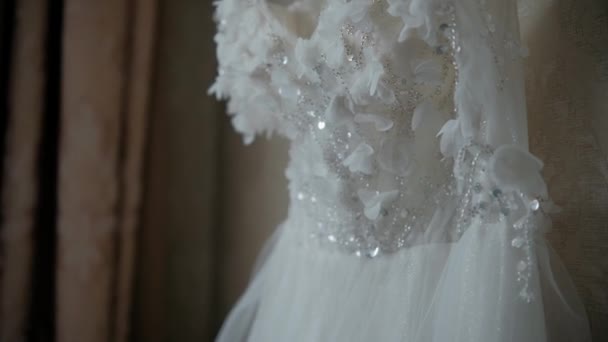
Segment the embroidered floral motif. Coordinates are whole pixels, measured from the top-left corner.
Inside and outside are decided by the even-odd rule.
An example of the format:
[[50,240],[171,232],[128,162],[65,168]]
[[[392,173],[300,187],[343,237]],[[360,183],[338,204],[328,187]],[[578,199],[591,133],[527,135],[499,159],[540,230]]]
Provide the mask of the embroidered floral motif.
[[[550,207],[546,187],[539,173],[543,163],[515,144],[493,148],[485,140],[484,108],[465,99],[487,96],[507,83],[505,61],[497,46],[488,44],[481,55],[492,59],[501,73],[487,78],[498,81],[488,86],[487,94],[472,94],[460,80],[463,48],[456,10],[452,2],[445,0],[327,0],[319,13],[310,13],[311,22],[297,22],[302,18],[289,13],[289,9],[260,0],[224,0],[216,3],[220,28],[216,38],[221,69],[211,92],[222,98],[230,98],[228,110],[232,115],[235,128],[244,135],[246,144],[251,142],[255,134],[276,131],[292,140],[291,163],[287,171],[293,204],[317,222],[310,234],[323,243],[343,252],[374,258],[426,240],[428,227],[441,232],[441,238],[450,241],[458,239],[472,223],[508,222],[516,232],[511,246],[524,252],[516,270],[522,282],[522,299],[533,300],[529,284],[534,261],[534,238],[548,224],[544,210]],[[501,30],[490,13],[485,12],[481,0],[480,13],[484,36],[500,35]],[[509,51],[518,50],[516,40],[506,37],[505,44]],[[517,58],[518,52],[506,56]]]

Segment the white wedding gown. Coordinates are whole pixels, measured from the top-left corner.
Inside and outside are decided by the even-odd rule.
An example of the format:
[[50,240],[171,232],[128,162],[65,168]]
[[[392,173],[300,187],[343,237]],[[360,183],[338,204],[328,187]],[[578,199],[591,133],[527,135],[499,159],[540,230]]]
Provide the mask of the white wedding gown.
[[250,143],[256,133],[275,131],[291,139],[289,177],[291,203],[288,217],[264,251],[252,282],[224,324],[217,341],[348,341],[485,342],[590,341],[586,313],[568,276],[544,237],[551,225],[550,214],[556,210],[540,172],[543,163],[529,153],[524,75],[521,61],[527,50],[520,45],[517,5],[513,0],[307,0],[280,3],[268,0],[222,0],[217,2],[219,76],[211,91],[221,98],[227,98],[235,127]]

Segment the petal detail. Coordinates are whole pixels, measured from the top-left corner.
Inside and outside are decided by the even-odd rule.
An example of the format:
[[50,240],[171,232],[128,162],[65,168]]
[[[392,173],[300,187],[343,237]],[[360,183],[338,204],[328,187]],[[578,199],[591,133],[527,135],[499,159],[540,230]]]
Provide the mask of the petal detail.
[[373,148],[369,145],[365,143],[361,143],[343,162],[344,165],[348,167],[351,172],[360,172],[366,174],[371,174],[373,170],[372,155],[373,157],[374,152]]
[[515,145],[504,145],[497,149],[489,161],[489,170],[491,176],[498,186],[506,190],[511,190],[520,191],[533,197],[538,197],[545,198],[548,196],[547,187],[540,173],[543,164],[539,159],[523,149]]
[[336,124],[343,124],[348,121],[352,119],[354,115],[353,106],[353,102],[348,96],[344,95],[338,95],[333,97],[326,111],[325,116],[329,122]]
[[385,132],[391,129],[394,124],[392,120],[383,117],[378,115],[372,114],[356,114],[354,120],[357,123],[374,123],[376,130],[381,132]]

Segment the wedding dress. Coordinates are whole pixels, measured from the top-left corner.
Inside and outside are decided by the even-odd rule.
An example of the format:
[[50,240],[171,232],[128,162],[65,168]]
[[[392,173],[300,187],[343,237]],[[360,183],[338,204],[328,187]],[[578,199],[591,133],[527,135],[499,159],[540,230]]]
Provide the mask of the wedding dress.
[[590,341],[587,315],[567,274],[544,237],[551,225],[550,214],[557,210],[540,173],[543,163],[529,152],[523,59],[527,52],[520,42],[517,3],[512,0],[310,0],[285,2],[266,0],[222,0],[217,2],[219,75],[210,92],[228,100],[228,110],[233,116],[233,124],[249,144],[259,132],[278,132],[291,140],[290,163],[287,169],[291,202],[288,216],[260,258],[253,280],[221,329],[218,341],[474,341]]

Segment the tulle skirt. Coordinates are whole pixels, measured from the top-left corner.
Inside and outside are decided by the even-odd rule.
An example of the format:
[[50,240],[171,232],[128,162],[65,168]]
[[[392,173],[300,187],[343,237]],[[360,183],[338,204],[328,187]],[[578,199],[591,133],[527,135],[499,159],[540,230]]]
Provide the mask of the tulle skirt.
[[537,259],[530,286],[536,297],[529,303],[519,296],[522,285],[515,271],[520,258],[511,244],[511,228],[500,222],[490,225],[473,224],[457,242],[421,244],[403,249],[399,252],[370,259],[328,250],[306,236],[311,219],[292,210],[289,218],[278,230],[276,238],[260,265],[247,290],[229,315],[218,337],[218,342],[329,341],[482,342],[499,341],[522,342],[591,341],[586,315],[570,279],[557,257],[542,237],[537,242]]

